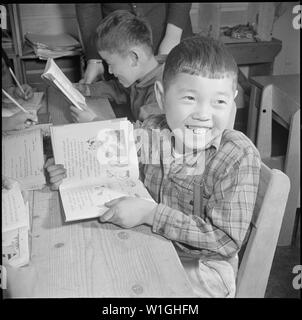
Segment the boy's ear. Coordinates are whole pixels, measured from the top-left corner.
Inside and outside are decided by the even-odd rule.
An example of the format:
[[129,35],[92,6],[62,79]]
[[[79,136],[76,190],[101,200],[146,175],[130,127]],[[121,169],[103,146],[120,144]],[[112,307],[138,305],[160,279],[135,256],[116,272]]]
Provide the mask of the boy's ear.
[[137,66],[140,59],[139,60],[140,54],[140,52],[135,48],[133,48],[133,49],[129,51],[129,55],[131,62],[131,66],[135,67]]
[[238,94],[238,90],[236,90],[234,96],[234,100],[236,98]]
[[155,81],[154,85],[154,89],[156,97],[157,102],[159,107],[163,112],[164,108],[164,89],[162,83],[159,81]]

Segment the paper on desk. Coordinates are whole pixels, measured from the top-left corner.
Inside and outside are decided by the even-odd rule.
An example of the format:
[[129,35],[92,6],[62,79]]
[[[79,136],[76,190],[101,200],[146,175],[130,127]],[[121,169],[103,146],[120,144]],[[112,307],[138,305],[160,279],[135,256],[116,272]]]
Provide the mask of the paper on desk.
[[21,130],[12,135],[2,136],[2,174],[11,178],[18,180],[24,189],[29,190],[41,189],[46,182],[44,172],[43,140],[41,130],[37,128],[36,130],[24,131]]
[[29,227],[29,216],[28,209],[25,204],[21,191],[19,183],[16,181],[14,181],[10,189],[2,189],[2,233],[13,229],[17,229],[23,227]]

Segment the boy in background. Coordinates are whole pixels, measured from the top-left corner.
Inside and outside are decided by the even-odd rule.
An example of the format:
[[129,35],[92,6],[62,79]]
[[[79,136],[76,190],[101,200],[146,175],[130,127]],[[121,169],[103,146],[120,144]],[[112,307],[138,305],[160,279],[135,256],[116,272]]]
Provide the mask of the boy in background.
[[[102,58],[108,65],[108,71],[115,76],[118,80],[101,81],[90,85],[80,84],[75,85],[85,96],[96,96],[107,98],[118,104],[130,104],[131,111],[135,120],[139,119],[142,120],[150,114],[160,113],[156,100],[154,92],[154,84],[156,80],[160,80],[162,76],[164,58],[156,58],[153,53],[152,44],[152,32],[149,23],[145,20],[125,10],[117,10],[108,16],[101,22],[96,31],[96,45],[99,53]],[[86,122],[99,120],[94,113],[89,107],[82,106],[85,110],[81,111],[72,106],[71,111],[73,119],[77,122]]]
[[[158,104],[166,114],[149,116],[140,127],[150,133],[142,137],[150,137],[159,131],[162,145],[150,145],[155,140],[141,141],[141,159],[147,159],[151,150],[158,153],[160,162],[141,161],[141,179],[156,203],[140,198],[122,197],[106,203],[108,210],[99,218],[101,222],[110,222],[128,229],[141,224],[150,225],[153,232],[161,235],[173,241],[195,292],[201,297],[234,297],[236,290],[236,277],[238,265],[238,253],[246,237],[250,224],[256,199],[260,173],[261,161],[259,153],[251,141],[242,132],[227,129],[237,91],[237,66],[233,58],[219,41],[200,37],[185,39],[170,52],[167,58],[162,81],[155,82],[155,91]],[[57,186],[64,177],[55,174],[50,179],[55,179]],[[162,146],[171,141],[173,136],[170,153]]]

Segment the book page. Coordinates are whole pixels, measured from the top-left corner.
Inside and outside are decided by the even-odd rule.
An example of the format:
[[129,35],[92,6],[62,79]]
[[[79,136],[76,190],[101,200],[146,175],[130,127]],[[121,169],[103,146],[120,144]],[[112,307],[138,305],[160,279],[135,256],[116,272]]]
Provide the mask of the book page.
[[[63,181],[62,185],[73,185],[80,181],[90,183],[102,181],[115,177],[130,177],[137,180],[139,176],[138,167],[137,156],[133,138],[133,129],[127,120],[116,121],[106,120],[108,121],[101,121],[88,123],[72,124],[51,127],[51,133],[55,162],[58,164],[63,164],[67,171],[67,178]],[[132,135],[132,139],[128,138]]]
[[83,185],[83,184],[72,187],[70,186],[66,188],[60,186],[60,193],[65,214],[66,221],[70,221],[94,218],[98,217],[105,213],[108,209],[105,205],[106,202],[124,196],[140,197],[148,200],[153,201],[147,190],[141,181],[137,180],[136,181],[129,178],[122,178],[118,179],[114,178],[102,183],[88,184]]
[[39,189],[46,183],[44,173],[44,168],[43,141],[41,131],[42,130],[38,129],[36,130],[24,131],[20,131],[15,134],[11,135],[2,136],[2,175],[18,180],[24,189],[30,190]]
[[73,87],[72,83],[70,81],[56,64],[53,59],[48,59],[47,62],[44,72],[41,77],[47,79],[55,85],[71,102],[73,104],[81,110],[80,104],[82,104],[86,105],[85,98],[77,89]]
[[16,180],[12,185],[10,189],[6,189],[2,188],[2,232],[8,231],[14,229],[27,226],[29,229],[29,216],[28,209],[25,204],[24,201],[19,184]]

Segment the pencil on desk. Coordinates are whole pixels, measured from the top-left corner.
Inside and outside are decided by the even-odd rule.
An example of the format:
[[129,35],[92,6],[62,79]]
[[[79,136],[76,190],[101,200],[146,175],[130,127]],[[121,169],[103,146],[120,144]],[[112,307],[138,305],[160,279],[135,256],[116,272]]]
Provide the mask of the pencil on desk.
[[12,97],[3,89],[2,90],[2,91],[6,97],[10,99],[14,104],[24,112],[27,113],[28,113],[30,112],[25,109]]
[[15,75],[11,68],[9,66],[9,70],[11,74],[17,85],[23,94],[26,96],[25,92],[18,80]]

